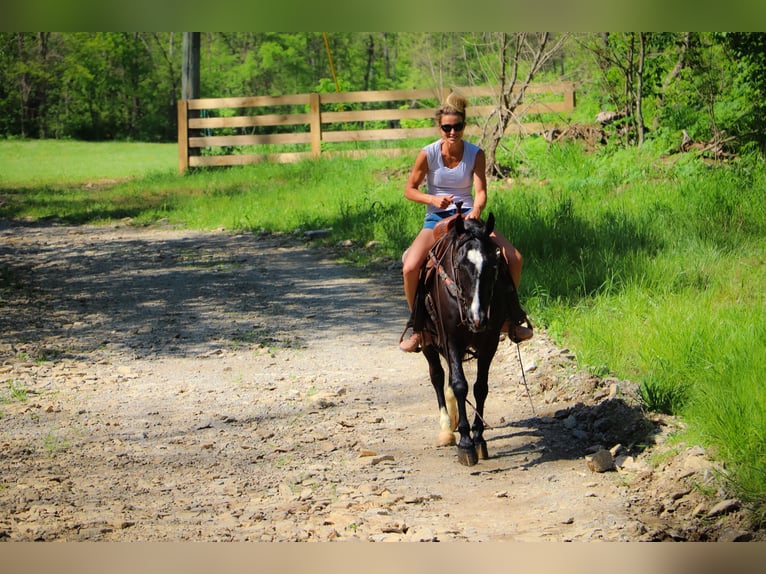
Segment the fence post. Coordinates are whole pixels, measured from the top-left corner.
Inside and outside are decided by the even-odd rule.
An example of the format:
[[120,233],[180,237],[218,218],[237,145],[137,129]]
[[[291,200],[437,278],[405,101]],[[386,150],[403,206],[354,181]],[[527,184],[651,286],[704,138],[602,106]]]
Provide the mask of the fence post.
[[321,108],[320,93],[309,93],[310,113],[311,154],[312,159],[319,159],[321,152],[321,142],[322,138],[321,129]]
[[569,89],[564,92],[564,102],[567,108],[574,111],[575,105],[575,98],[574,83],[569,83]]
[[183,174],[188,170],[189,164],[188,116],[188,100],[178,100],[177,108],[178,116],[178,145],[179,173]]

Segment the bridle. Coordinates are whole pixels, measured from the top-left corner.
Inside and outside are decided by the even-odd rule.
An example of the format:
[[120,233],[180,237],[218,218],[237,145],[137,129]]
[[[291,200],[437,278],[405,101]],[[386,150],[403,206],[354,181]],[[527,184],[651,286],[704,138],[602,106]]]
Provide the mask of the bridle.
[[[451,241],[455,243],[442,250],[441,257],[435,256],[436,246],[430,251],[430,256],[439,278],[449,293],[457,302],[461,325],[467,325],[465,311],[468,307],[458,272],[458,254],[468,241],[475,241],[483,245],[481,251],[485,262],[489,261],[483,244],[486,240],[466,230],[461,236],[453,237],[446,235],[440,239],[438,243],[445,241]],[[493,288],[498,276],[498,265],[494,264],[491,284]],[[449,252],[450,256],[449,263],[451,268],[449,272],[441,262]]]

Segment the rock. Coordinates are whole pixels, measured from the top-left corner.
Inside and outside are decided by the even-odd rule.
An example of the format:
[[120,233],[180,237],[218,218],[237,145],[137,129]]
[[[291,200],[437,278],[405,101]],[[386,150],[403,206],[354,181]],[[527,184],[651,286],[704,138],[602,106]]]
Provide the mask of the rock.
[[313,497],[314,493],[312,489],[310,488],[303,488],[298,498],[299,501],[304,501],[311,500]]
[[694,452],[690,449],[686,454],[683,464],[682,469],[686,476],[696,473],[704,472],[712,467],[712,462],[707,459],[704,455],[704,452]]
[[321,237],[325,237],[331,234],[332,230],[331,227],[327,229],[309,230],[303,232],[304,236],[308,238],[308,239],[312,239]]
[[692,517],[697,517],[702,515],[705,511],[706,507],[704,503],[699,503],[693,510],[690,515]]
[[376,456],[371,459],[371,463],[372,465],[376,465],[382,462],[387,461],[394,461],[394,459],[393,455],[382,455],[380,456]]
[[332,400],[329,395],[321,394],[323,395],[316,395],[311,398],[311,402],[313,406],[323,409],[330,408],[336,406],[336,402]]
[[740,507],[740,501],[736,499],[727,499],[720,502],[713,506],[707,514],[707,517],[710,518],[730,513],[739,509]]
[[594,472],[600,473],[616,469],[615,468],[615,461],[610,451],[603,449],[585,458],[589,469]]
[[752,540],[752,533],[747,531],[734,528],[727,528],[722,531],[717,540],[719,542],[747,542]]
[[642,470],[646,468],[646,464],[638,461],[635,457],[627,455],[622,454],[615,457],[615,466],[619,469],[627,471],[637,471]]
[[405,534],[408,529],[406,523],[398,521],[394,521],[396,522],[391,522],[385,525],[381,530],[384,533],[392,533]]
[[435,532],[430,527],[418,526],[414,526],[407,529],[407,540],[419,542],[438,542],[438,538]]

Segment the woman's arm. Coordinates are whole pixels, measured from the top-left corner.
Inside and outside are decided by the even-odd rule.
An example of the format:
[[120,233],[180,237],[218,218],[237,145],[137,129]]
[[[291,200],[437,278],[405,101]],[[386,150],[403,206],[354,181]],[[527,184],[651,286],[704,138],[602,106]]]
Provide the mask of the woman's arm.
[[483,150],[479,150],[475,158],[473,178],[474,182],[474,204],[473,209],[468,216],[470,218],[479,218],[487,203],[487,191],[486,166],[486,158]]
[[434,196],[420,191],[419,188],[425,179],[428,172],[428,168],[427,155],[425,150],[421,150],[418,155],[412,170],[405,186],[404,194],[407,199],[419,203],[427,205],[432,205],[441,209],[445,209],[453,202],[453,196]]

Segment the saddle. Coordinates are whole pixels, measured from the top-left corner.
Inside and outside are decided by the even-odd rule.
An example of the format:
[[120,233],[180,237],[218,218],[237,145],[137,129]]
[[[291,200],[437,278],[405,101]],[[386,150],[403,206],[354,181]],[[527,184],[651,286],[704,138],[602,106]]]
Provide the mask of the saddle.
[[456,212],[455,214],[440,220],[433,229],[434,236],[437,243],[455,226],[455,222],[458,215]]
[[[434,228],[435,241],[421,270],[413,308],[400,340],[410,327],[414,332],[427,332],[434,344],[438,347],[442,339],[436,306],[431,294],[431,288],[438,275],[452,295],[457,297],[457,288],[451,275],[454,271],[443,266],[442,261],[451,244],[447,239],[459,215],[455,214],[438,222]],[[520,304],[516,287],[510,275],[510,270],[501,255],[498,259],[500,284],[503,288],[502,299],[506,317],[515,325],[520,325],[526,322],[531,326],[528,316]]]

